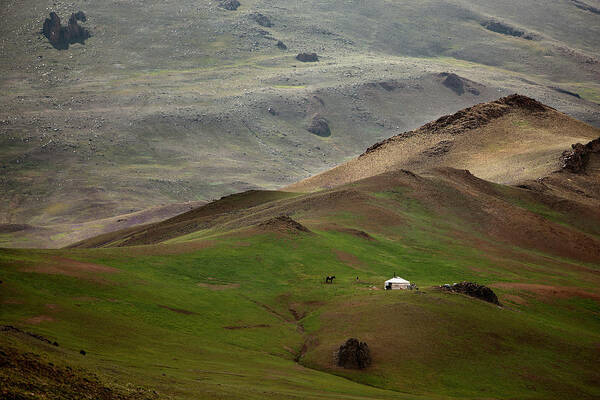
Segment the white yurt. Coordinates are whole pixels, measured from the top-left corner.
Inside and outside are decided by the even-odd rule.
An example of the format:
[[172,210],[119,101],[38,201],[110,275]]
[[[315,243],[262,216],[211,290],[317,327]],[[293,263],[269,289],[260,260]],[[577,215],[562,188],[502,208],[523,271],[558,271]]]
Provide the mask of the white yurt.
[[395,276],[395,277],[384,282],[384,290],[388,290],[409,289],[411,284],[410,283],[410,282],[402,278]]

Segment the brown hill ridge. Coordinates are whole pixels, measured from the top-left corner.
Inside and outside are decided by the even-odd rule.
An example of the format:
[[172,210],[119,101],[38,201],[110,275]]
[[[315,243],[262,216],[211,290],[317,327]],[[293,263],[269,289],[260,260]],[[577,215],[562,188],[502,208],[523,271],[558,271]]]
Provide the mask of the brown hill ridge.
[[546,176],[561,168],[560,156],[572,143],[587,142],[600,136],[600,130],[570,117],[531,98],[515,94],[492,102],[479,104],[462,110],[454,114],[443,116],[413,131],[402,133],[371,146],[359,157],[337,167],[287,187],[290,191],[309,191],[333,187],[396,169],[409,169],[418,173],[438,167],[449,167],[470,170],[474,175],[497,183],[514,184]]
[[431,133],[441,132],[455,135],[463,133],[468,130],[479,128],[494,119],[499,118],[516,109],[521,109],[533,112],[544,112],[548,110],[553,109],[533,99],[518,94],[514,94],[495,101],[487,103],[482,103],[459,111],[454,114],[443,116],[432,122],[426,124],[414,131],[406,132],[401,134],[377,143],[367,149],[360,157],[364,156],[376,150],[382,146],[393,142],[397,139],[401,139],[424,132]]

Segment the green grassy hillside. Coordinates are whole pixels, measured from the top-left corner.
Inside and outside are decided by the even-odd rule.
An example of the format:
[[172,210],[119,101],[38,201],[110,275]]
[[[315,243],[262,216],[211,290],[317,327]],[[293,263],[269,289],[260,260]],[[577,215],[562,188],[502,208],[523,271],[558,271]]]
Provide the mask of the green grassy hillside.
[[[170,220],[132,232],[120,232],[105,240],[90,240],[79,245],[111,246],[137,243],[133,239],[154,245],[52,250],[0,250],[2,280],[1,325],[12,325],[59,343],[57,347],[19,332],[3,331],[1,338],[5,355],[31,353],[35,362],[61,372],[68,364],[78,377],[93,377],[121,398],[353,398],[450,399],[455,398],[592,399],[600,396],[597,371],[599,332],[600,207],[544,192],[489,183],[462,171],[443,169],[420,176],[404,171],[395,171],[319,193],[297,194],[252,192],[226,198]],[[0,372],[5,392],[34,397],[43,391],[77,395],[78,385],[57,385],[52,377],[42,377],[26,385],[18,383],[26,367],[15,361]],[[372,366],[359,372],[336,367],[332,352],[350,336],[368,342],[373,358]],[[464,295],[443,293],[432,286],[467,280],[489,285],[498,294],[502,308]],[[394,273],[418,284],[420,291],[383,291],[383,282]],[[592,158],[587,174],[576,177],[597,186],[596,169],[599,160]],[[308,233],[285,219],[272,218],[285,213],[308,228]],[[568,181],[577,175],[564,172],[553,179]],[[323,284],[326,274],[338,277],[333,285]],[[166,237],[160,226],[170,227],[174,233]]]

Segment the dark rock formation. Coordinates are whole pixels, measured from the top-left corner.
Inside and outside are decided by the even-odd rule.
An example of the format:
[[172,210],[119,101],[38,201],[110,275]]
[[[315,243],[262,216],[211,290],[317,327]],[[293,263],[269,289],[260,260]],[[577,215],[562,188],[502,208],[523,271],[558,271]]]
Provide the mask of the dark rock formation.
[[452,285],[447,284],[439,287],[444,290],[457,293],[461,293],[473,297],[498,305],[500,304],[496,295],[490,288],[476,283],[470,282],[466,282],[456,283]]
[[331,131],[327,120],[323,117],[318,114],[314,115],[310,124],[307,129],[310,132],[319,136],[323,137],[327,137],[331,135]]
[[340,346],[336,354],[336,362],[338,366],[351,369],[364,369],[371,365],[372,361],[369,348],[367,344],[354,338],[349,338],[346,343]]
[[528,40],[533,40],[535,36],[526,34],[524,31],[514,28],[504,23],[498,21],[488,20],[490,21],[485,21],[481,23],[483,27],[491,31],[498,33],[515,37],[521,37]]
[[287,45],[285,45],[280,39],[276,44],[278,48],[282,50],[286,50],[288,49]]
[[68,49],[70,44],[79,43],[84,44],[85,40],[91,37],[91,35],[87,29],[79,25],[79,21],[84,22],[88,19],[82,11],[80,11],[70,16],[67,26],[62,26],[60,19],[55,12],[51,12],[49,18],[46,18],[43,25],[42,33],[46,36],[53,47],[59,50]]
[[572,3],[578,8],[582,10],[590,12],[596,14],[600,14],[600,9],[592,6],[583,2],[579,0],[571,0]]
[[269,17],[263,14],[259,13],[255,13],[251,14],[251,17],[255,22],[264,27],[272,27],[273,25]]
[[296,59],[302,62],[315,62],[319,61],[319,57],[318,57],[317,53],[301,53],[296,56]]
[[579,99],[581,99],[581,96],[577,93],[569,91],[568,90],[557,87],[553,87],[551,88],[557,92],[578,98]]
[[439,74],[440,77],[445,78],[442,84],[447,87],[454,91],[457,95],[461,95],[468,92],[474,95],[479,95],[480,91],[471,85],[475,82],[470,81],[459,76],[457,74],[444,72]]
[[48,18],[45,19],[42,32],[48,39],[52,45],[56,48],[61,42],[61,26],[60,19],[55,12],[51,12]]
[[457,75],[453,73],[444,74],[446,75],[446,79],[442,82],[444,86],[448,87],[449,88],[455,92],[456,94],[461,95],[465,92],[465,86],[462,79]]
[[237,10],[237,8],[241,5],[239,1],[237,0],[222,0],[219,5],[222,8],[232,11]]
[[562,164],[562,169],[575,173],[579,173],[585,171],[589,158],[592,153],[600,153],[600,138],[598,138],[585,145],[578,143],[572,145],[572,150],[564,152],[561,157]]

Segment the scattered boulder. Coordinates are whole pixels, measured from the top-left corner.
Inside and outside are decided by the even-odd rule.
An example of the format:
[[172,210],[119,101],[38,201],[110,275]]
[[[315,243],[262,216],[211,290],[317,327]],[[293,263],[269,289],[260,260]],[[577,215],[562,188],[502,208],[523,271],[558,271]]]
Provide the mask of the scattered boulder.
[[467,92],[477,96],[480,95],[480,91],[477,88],[473,87],[474,82],[468,80],[459,76],[459,75],[452,73],[445,72],[439,74],[439,77],[445,78],[442,84],[447,87],[454,91],[459,96]]
[[307,129],[310,132],[319,136],[324,137],[328,137],[332,134],[327,120],[323,117],[318,114],[314,115],[310,124]]
[[368,345],[364,342],[359,342],[359,339],[351,338],[346,341],[346,343],[340,346],[335,356],[337,365],[344,368],[353,369],[364,369],[371,365],[372,361]]
[[277,47],[281,50],[286,50],[288,49],[287,45],[286,45],[280,40],[276,43]]
[[271,27],[274,25],[273,24],[269,17],[263,14],[259,13],[253,13],[252,15],[251,13],[251,17],[255,22],[264,27]]
[[53,47],[59,50],[63,50],[68,49],[71,44],[78,43],[84,44],[87,39],[91,37],[90,32],[79,24],[80,21],[84,23],[87,19],[86,15],[81,11],[71,14],[67,26],[62,26],[60,19],[55,12],[51,12],[49,18],[46,18],[43,25],[42,33],[46,36]]
[[523,31],[516,28],[510,26],[502,22],[492,20],[488,20],[481,23],[481,25],[488,30],[498,33],[515,37],[519,37],[528,40],[532,40],[537,39],[536,35],[527,33]]
[[561,157],[562,165],[562,170],[566,170],[575,173],[579,173],[585,171],[585,169],[589,160],[590,154],[595,153],[600,153],[600,138],[598,138],[585,145],[578,143],[572,145],[572,150],[564,152]]
[[241,5],[239,1],[237,0],[221,0],[219,6],[220,7],[230,11],[234,11],[238,9]]
[[296,58],[297,60],[303,62],[315,62],[319,61],[319,57],[318,57],[317,53],[301,53],[296,56]]
[[459,76],[453,73],[449,73],[445,75],[447,76],[443,82],[443,85],[449,88],[455,92],[456,94],[461,95],[465,92],[465,89],[463,81]]
[[500,304],[496,295],[490,288],[476,283],[463,281],[465,282],[455,283],[451,285],[447,284],[440,286],[440,289],[448,291],[457,293],[461,293],[488,302],[498,305]]
[[270,108],[269,106],[267,110],[269,113],[270,114],[275,116],[280,114],[274,109],[274,108],[270,106]]

